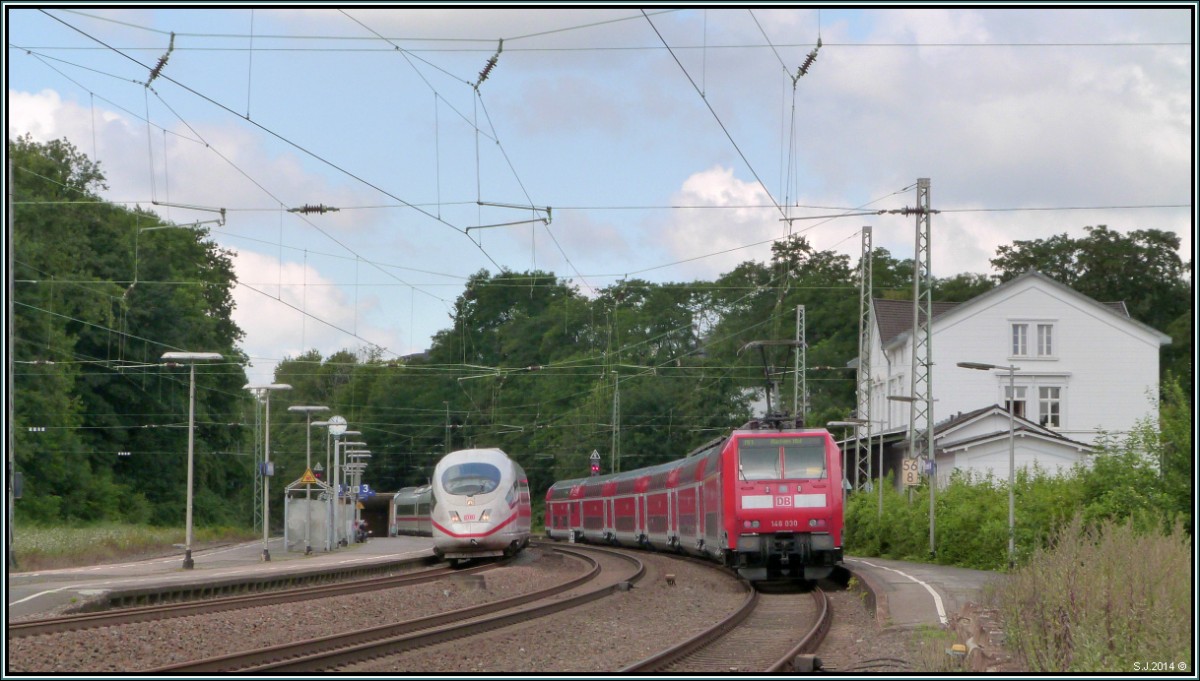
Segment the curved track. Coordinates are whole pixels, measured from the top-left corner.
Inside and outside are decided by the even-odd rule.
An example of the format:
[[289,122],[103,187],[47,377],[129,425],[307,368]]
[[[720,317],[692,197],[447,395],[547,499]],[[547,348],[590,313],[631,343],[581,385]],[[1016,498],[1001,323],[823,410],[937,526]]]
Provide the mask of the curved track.
[[[622,583],[637,581],[646,569],[636,557],[584,547],[563,548],[555,547],[552,550],[589,563],[592,567],[585,575],[535,592],[499,601],[422,618],[341,634],[152,669],[148,673],[213,672],[307,672],[331,670],[347,665],[471,635],[554,613],[598,599],[618,589]],[[623,569],[617,570],[610,561],[608,569],[602,569],[599,561],[586,554],[601,553],[628,565]],[[572,590],[579,591],[575,595],[552,597]]]
[[470,574],[494,569],[503,563],[493,563],[462,569],[439,567],[418,572],[367,579],[349,580],[332,584],[221,598],[121,609],[96,613],[77,614],[12,623],[8,627],[8,638],[58,633],[96,627],[119,626],[134,623],[210,613],[319,598],[335,597],[340,595],[382,589],[400,587],[436,580],[455,574]]
[[652,657],[620,670],[624,673],[635,672],[745,673],[791,671],[797,656],[814,652],[820,644],[832,621],[832,615],[826,594],[815,587],[810,593],[768,594],[751,591],[742,607],[729,617],[693,638]]

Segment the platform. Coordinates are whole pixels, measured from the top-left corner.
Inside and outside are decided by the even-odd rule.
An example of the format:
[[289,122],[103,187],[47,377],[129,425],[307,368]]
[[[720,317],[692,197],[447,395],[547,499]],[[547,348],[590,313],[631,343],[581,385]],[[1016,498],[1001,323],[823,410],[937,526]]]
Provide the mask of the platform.
[[428,537],[403,537],[373,538],[362,544],[353,543],[332,552],[315,552],[309,555],[283,551],[282,536],[269,542],[270,561],[262,560],[263,544],[261,540],[208,549],[193,551],[194,568],[183,570],[183,554],[138,561],[32,572],[10,572],[7,577],[7,617],[48,616],[88,605],[98,610],[108,603],[151,603],[161,594],[176,594],[180,597],[211,595],[300,584],[306,581],[369,575],[433,559],[433,539]]

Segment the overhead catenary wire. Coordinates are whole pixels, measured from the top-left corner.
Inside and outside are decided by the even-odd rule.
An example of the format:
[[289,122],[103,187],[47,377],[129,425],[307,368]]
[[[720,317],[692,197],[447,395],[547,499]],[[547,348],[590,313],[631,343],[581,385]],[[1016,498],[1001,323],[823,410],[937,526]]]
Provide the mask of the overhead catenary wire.
[[642,10],[646,20],[667,49],[689,82],[697,92],[708,109],[755,179],[779,212],[786,218],[786,214],[776,201],[743,152],[711,105],[701,89],[697,86],[694,80],[680,61],[648,15]]
[[[411,203],[301,145],[255,121],[243,118],[227,106],[196,90],[167,76],[162,77],[198,97],[252,125],[278,140],[314,159],[378,192],[411,208],[440,224],[444,225],[465,236],[465,231],[449,222]],[[103,41],[43,10],[39,10],[48,16],[129,60],[139,64],[140,62],[121,51],[108,45]],[[478,248],[491,263],[499,269],[503,269],[485,249],[476,243]]]
[[[796,218],[799,219],[816,219],[819,217],[823,217],[821,216],[812,216],[814,217]],[[614,274],[613,276],[615,276]]]
[[[922,41],[838,42],[825,44],[842,47],[981,47],[1129,47],[1190,46],[1187,41],[1056,41],[952,42]],[[641,19],[641,14],[621,17],[535,32],[507,38],[510,43],[523,40]],[[362,37],[334,35],[256,34],[259,40],[279,40],[333,42],[337,41],[354,42],[370,40]],[[508,48],[512,51],[601,51],[624,50],[663,50],[663,46],[587,46]],[[466,43],[491,44],[496,39],[487,37],[429,37],[412,35],[386,38],[405,42]],[[70,8],[61,8],[63,12],[161,35],[167,35],[169,31]],[[727,49],[768,48],[768,45],[745,43],[709,44],[703,45],[678,45],[674,49]],[[243,33],[176,32],[181,37],[228,39],[246,39],[252,35]],[[649,14],[655,16],[684,11],[681,9],[663,9]],[[804,47],[800,44],[777,43],[776,47]],[[215,49],[244,51],[249,48],[190,48],[195,49]],[[311,51],[338,51],[330,48],[299,48]],[[253,48],[265,51],[275,48]],[[472,51],[486,51],[481,47]],[[434,50],[410,50],[414,52]]]

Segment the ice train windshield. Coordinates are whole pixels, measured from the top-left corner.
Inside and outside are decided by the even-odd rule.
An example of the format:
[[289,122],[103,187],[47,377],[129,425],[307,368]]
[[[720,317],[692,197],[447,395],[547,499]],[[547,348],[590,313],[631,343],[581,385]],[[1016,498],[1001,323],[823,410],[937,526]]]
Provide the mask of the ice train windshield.
[[468,462],[457,464],[446,469],[442,476],[441,483],[444,490],[449,494],[470,496],[492,492],[499,486],[501,479],[501,471],[491,463],[477,462]]

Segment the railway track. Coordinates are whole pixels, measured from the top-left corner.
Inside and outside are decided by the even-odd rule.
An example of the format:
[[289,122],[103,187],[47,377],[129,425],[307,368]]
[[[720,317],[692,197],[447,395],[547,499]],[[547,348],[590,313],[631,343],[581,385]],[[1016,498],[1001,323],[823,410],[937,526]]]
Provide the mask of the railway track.
[[809,593],[767,594],[752,590],[741,608],[709,629],[690,639],[647,659],[620,670],[624,673],[668,672],[675,673],[735,673],[792,671],[798,658],[801,665],[805,664],[802,656],[816,651],[833,620],[828,599],[821,589],[815,588]]
[[352,593],[408,586],[441,579],[448,576],[481,573],[498,567],[505,563],[492,563],[461,569],[438,567],[413,573],[344,581],[335,583],[261,593],[166,604],[128,608],[92,613],[77,614],[12,623],[8,624],[8,638],[13,638],[60,633],[98,627],[118,626],[177,617],[209,614],[218,612],[320,598],[329,598]]
[[[147,673],[252,672],[300,672],[329,671],[353,664],[508,626],[561,611],[599,599],[640,578],[646,568],[636,557],[589,547],[555,547],[549,550],[589,563],[592,568],[584,575],[537,591],[503,600],[407,621],[403,621],[337,635],[322,637],[151,669]],[[589,554],[605,554],[608,568],[602,569],[600,561]],[[625,569],[617,569],[616,564],[623,564]]]

